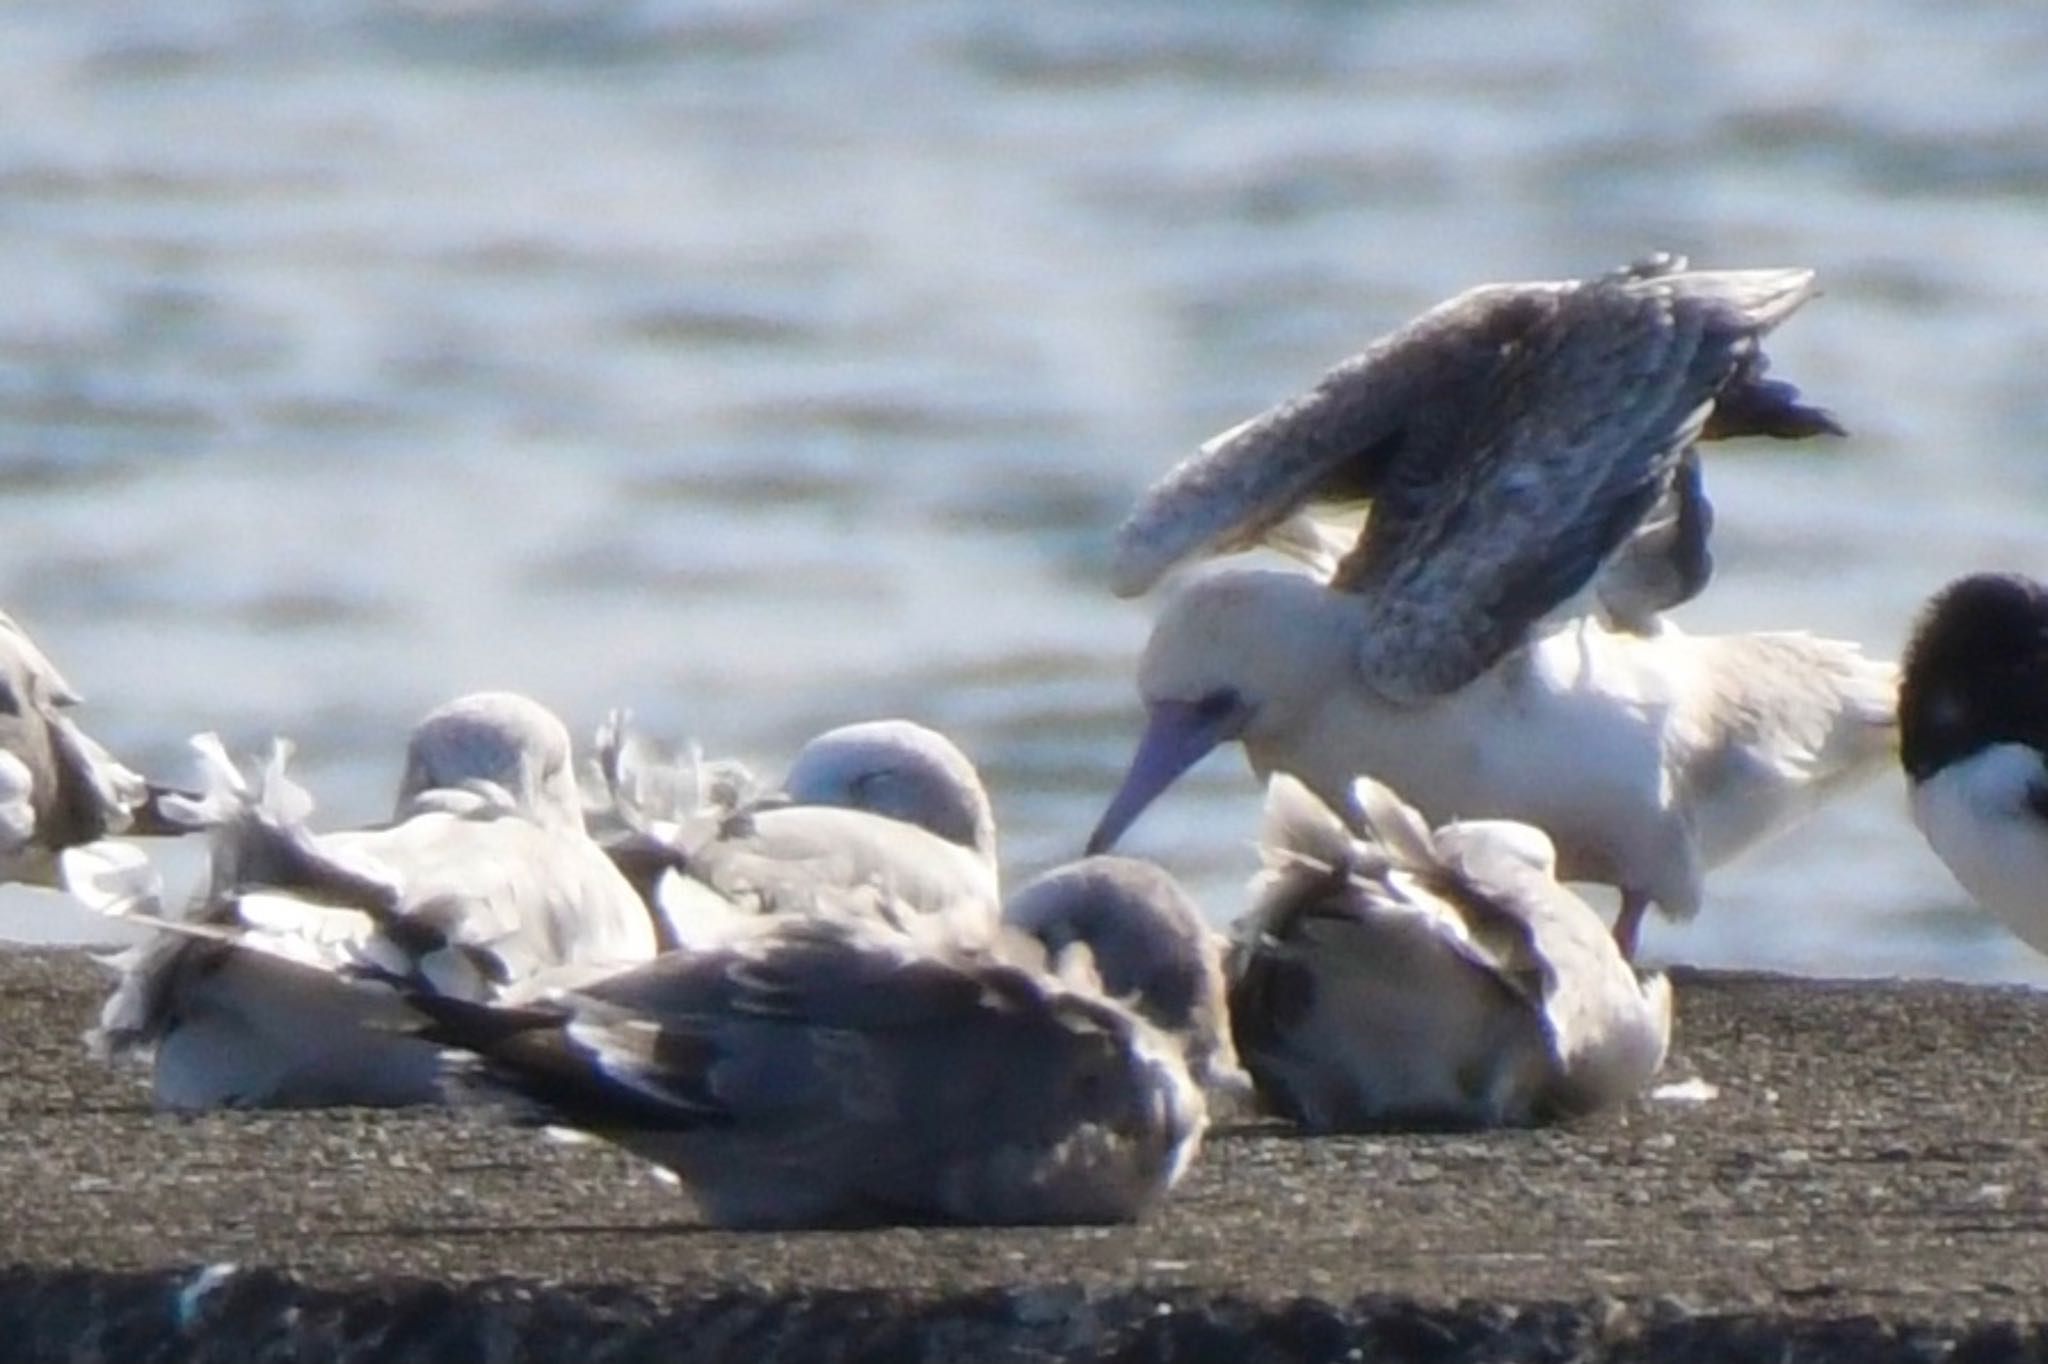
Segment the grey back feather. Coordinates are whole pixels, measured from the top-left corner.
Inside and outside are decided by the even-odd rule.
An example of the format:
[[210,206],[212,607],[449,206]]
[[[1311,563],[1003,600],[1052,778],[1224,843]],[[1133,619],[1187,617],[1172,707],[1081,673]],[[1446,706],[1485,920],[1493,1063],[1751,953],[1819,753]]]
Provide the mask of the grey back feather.
[[1159,1198],[1182,1170],[1204,1123],[1199,1096],[1146,1025],[1117,1007],[1044,976],[970,953],[917,945],[865,915],[769,919],[715,951],[671,955],[520,1012],[422,999],[432,1039],[476,1053],[470,1084],[511,1100],[527,1117],[589,1129],[677,1172],[714,1223],[738,1226],[851,1225],[912,1221],[1023,1222],[1129,1220]]
[[1229,1034],[1220,941],[1189,896],[1169,873],[1150,862],[1103,854],[1051,869],[1006,898],[1003,920],[1040,941],[1054,963],[1076,947],[1087,951],[1101,988],[1180,1043],[1197,1080],[1206,1087],[1237,1090],[1245,1084]]
[[1240,1055],[1268,1106],[1318,1131],[1396,1124],[1464,1126],[1528,1119],[1530,1098],[1553,1069],[1540,976],[1532,976],[1527,939],[1511,912],[1461,883],[1418,816],[1379,784],[1361,780],[1352,802],[1356,831],[1292,777],[1277,774],[1269,784],[1264,844],[1268,869],[1259,882],[1256,904],[1239,926],[1230,964],[1230,1009]]

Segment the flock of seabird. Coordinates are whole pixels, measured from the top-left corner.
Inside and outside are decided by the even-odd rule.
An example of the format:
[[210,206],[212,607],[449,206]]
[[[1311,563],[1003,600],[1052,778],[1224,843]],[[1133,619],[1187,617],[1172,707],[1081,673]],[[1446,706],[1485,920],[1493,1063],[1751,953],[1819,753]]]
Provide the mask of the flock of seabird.
[[[411,737],[391,819],[373,828],[318,832],[285,743],[239,765],[210,734],[195,738],[196,790],[159,785],[122,766],[74,723],[78,695],[14,620],[0,614],[0,878],[59,886],[88,907],[153,931],[109,962],[118,977],[89,1043],[104,1058],[146,1057],[158,1105],[173,1110],[484,1101],[520,1121],[596,1134],[672,1172],[717,1226],[1127,1221],[1159,1201],[1194,1159],[1213,1107],[1262,1111],[1313,1132],[1543,1123],[1643,1094],[1666,1058],[1673,988],[1632,961],[1644,913],[1695,915],[1707,871],[1896,761],[1907,773],[1912,817],[1963,886],[2033,946],[2048,952],[2048,589],[2019,576],[1980,574],[1943,588],[1921,614],[1902,674],[1852,645],[1795,632],[1691,636],[1667,614],[1709,584],[1712,520],[1700,450],[1717,439],[1840,435],[1835,419],[1768,374],[1763,341],[1814,293],[1809,270],[1697,271],[1665,255],[1586,281],[1485,285],[1444,302],[1167,472],[1117,533],[1112,586],[1134,596],[1175,577],[1137,670],[1147,727],[1081,859],[1003,894],[992,803],[968,757],[942,735],[903,719],[845,726],[812,739],[776,783],[606,720],[580,769],[567,728],[538,702],[505,692],[463,696],[423,718]],[[1218,935],[1166,869],[1109,850],[1203,754],[1235,740],[1265,786],[1260,872],[1233,931]],[[172,905],[138,836],[204,836],[211,865],[191,901]],[[1619,890],[1611,929],[1567,882]],[[1296,564],[1188,566],[1262,546]]]

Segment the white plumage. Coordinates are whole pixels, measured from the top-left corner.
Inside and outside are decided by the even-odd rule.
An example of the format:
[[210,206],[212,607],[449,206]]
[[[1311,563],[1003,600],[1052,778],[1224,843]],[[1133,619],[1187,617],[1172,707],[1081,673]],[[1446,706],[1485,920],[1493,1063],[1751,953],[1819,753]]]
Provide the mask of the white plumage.
[[[244,779],[210,735],[199,740],[208,786],[188,815],[211,828],[212,868],[206,893],[175,925],[117,959],[121,977],[103,1012],[96,1042],[107,1053],[151,1049],[155,1096],[167,1108],[425,1103],[437,1098],[431,1049],[366,1023],[349,969],[373,968],[461,998],[491,998],[542,972],[572,964],[618,967],[649,959],[656,947],[649,910],[582,829],[575,800],[567,732],[552,714],[522,696],[485,694],[460,699],[426,717],[413,734],[396,822],[379,828],[316,835],[307,825],[312,800],[284,774],[287,746],[279,745],[253,782]],[[102,845],[66,861],[67,889],[90,906],[114,913],[163,916],[154,873],[134,849]]]
[[715,941],[730,914],[807,913],[821,893],[872,888],[906,911],[959,917],[962,925],[992,931],[1001,911],[993,811],[974,767],[954,744],[933,730],[905,721],[871,722],[830,730],[804,745],[778,794],[754,795],[749,782],[726,782],[727,795],[708,790],[700,760],[663,754],[616,719],[599,738],[599,755],[612,809],[633,834],[614,843],[615,853],[661,912],[674,943]]
[[1838,428],[1788,386],[1763,379],[1762,337],[1811,294],[1809,271],[1694,272],[1665,258],[1586,283],[1490,286],[1452,300],[1328,375],[1315,390],[1225,435],[1150,491],[1119,535],[1119,587],[1139,589],[1188,556],[1252,544],[1332,500],[1369,498],[1373,508],[1349,554],[1319,573],[1224,566],[1181,584],[1163,608],[1138,668],[1148,725],[1126,779],[1088,845],[1105,850],[1180,773],[1221,742],[1241,740],[1257,773],[1294,773],[1327,801],[1342,802],[1359,774],[1389,782],[1433,820],[1499,816],[1540,826],[1556,841],[1563,876],[1617,885],[1625,902],[1616,933],[1629,951],[1649,902],[1682,919],[1698,910],[1704,870],[1793,822],[1820,800],[1880,767],[1892,748],[1893,670],[1850,645],[1795,634],[1689,637],[1659,613],[1705,585],[1709,522],[1693,442],[1728,435],[1802,436]]
[[1960,578],[1935,595],[1924,608],[1907,651],[1900,691],[1901,760],[1910,785],[1912,814],[1928,843],[1968,892],[2033,948],[2048,954],[2048,586],[2019,575],[1984,573]]

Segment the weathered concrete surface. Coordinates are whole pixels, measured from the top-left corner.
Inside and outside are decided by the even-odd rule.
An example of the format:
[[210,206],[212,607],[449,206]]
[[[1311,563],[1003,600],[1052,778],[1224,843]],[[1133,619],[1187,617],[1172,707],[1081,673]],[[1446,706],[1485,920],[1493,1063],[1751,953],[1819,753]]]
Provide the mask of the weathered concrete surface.
[[[1720,1090],[1708,1103],[1655,1102],[1559,1131],[1303,1140],[1269,1127],[1219,1132],[1172,1202],[1141,1228],[734,1234],[700,1229],[686,1200],[622,1155],[492,1126],[482,1115],[333,1113],[172,1118],[148,1111],[141,1078],[92,1063],[80,1042],[104,985],[80,955],[0,955],[0,1267],[0,1358],[157,1359],[1263,1359],[2048,1360],[2048,1339],[2032,1324],[2048,1310],[2048,996],[1933,984],[1837,984],[1722,975],[1681,979],[1678,1076],[1699,1074]],[[202,1281],[201,1266],[239,1268]]]

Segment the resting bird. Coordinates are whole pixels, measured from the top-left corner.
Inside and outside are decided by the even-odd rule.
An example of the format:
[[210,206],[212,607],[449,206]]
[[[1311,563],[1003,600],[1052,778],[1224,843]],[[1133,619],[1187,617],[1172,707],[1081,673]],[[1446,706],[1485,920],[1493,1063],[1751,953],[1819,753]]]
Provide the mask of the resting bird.
[[790,804],[858,809],[913,825],[972,852],[991,868],[997,864],[997,841],[993,805],[974,765],[952,740],[929,727],[904,719],[884,719],[837,726],[812,738],[799,750],[782,782],[781,793]]
[[1117,588],[1137,592],[1186,557],[1244,546],[1333,497],[1370,496],[1373,509],[1355,546],[1327,574],[1243,567],[1218,568],[1181,586],[1161,613],[1138,669],[1148,728],[1088,847],[1104,851],[1187,768],[1224,741],[1241,741],[1257,773],[1291,772],[1336,805],[1361,773],[1388,781],[1431,818],[1500,817],[1539,825],[1556,841],[1563,876],[1617,885],[1624,900],[1615,933],[1630,954],[1649,904],[1682,921],[1698,911],[1704,870],[1786,826],[1842,787],[1881,768],[1892,750],[1892,669],[1849,645],[1793,633],[1691,638],[1658,614],[1705,582],[1706,505],[1689,452],[1697,440],[1735,434],[1804,435],[1838,428],[1788,386],[1763,379],[1762,338],[1811,294],[1809,271],[1696,272],[1663,258],[1582,283],[1486,286],[1446,303],[1334,371],[1312,392],[1230,432],[1154,486],[1118,534]]
[[18,623],[0,611],[0,880],[54,885],[57,857],[64,849],[123,834],[172,834],[185,832],[157,804],[163,793],[114,759],[80,729],[67,712],[81,699]]
[[2034,949],[2048,954],[2048,586],[2019,575],[1977,574],[1950,583],[1926,604],[1907,650],[1899,693],[1900,757],[1910,784],[1912,816],[1933,849],[1967,891]]
[[957,747],[934,731],[907,721],[874,722],[827,731],[802,748],[779,795],[750,796],[745,782],[720,784],[702,762],[665,755],[629,730],[624,716],[615,716],[598,738],[599,762],[612,809],[632,833],[611,843],[614,856],[659,909],[673,944],[686,945],[717,938],[730,913],[807,913],[818,892],[868,887],[885,891],[891,901],[922,912],[956,915],[992,931],[1000,910],[993,813],[975,769]]
[[1460,822],[1432,831],[1391,789],[1362,778],[1354,794],[1358,833],[1303,785],[1282,774],[1269,783],[1263,853],[1266,865],[1255,906],[1236,928],[1229,1003],[1237,1045],[1261,1097],[1271,1109],[1316,1133],[1393,1126],[1466,1127],[1527,1124],[1583,1113],[1622,1101],[1645,1087],[1661,1066],[1670,1040],[1670,985],[1661,974],[1637,978],[1591,909],[1556,882],[1550,842],[1534,827],[1502,821]]
[[1125,857],[1093,856],[1047,871],[1010,896],[1004,906],[1004,921],[1041,942],[1057,964],[1070,952],[1084,951],[1106,995],[1125,1003],[1181,1045],[1194,1078],[1206,1090],[1237,1096],[1248,1086],[1232,1043],[1225,1003],[1221,940],[1176,880],[1156,864]]
[[937,921],[899,906],[842,911],[840,897],[825,895],[808,915],[771,915],[747,922],[718,947],[664,955],[654,962],[517,1008],[414,993],[424,1038],[474,1055],[455,1072],[464,1088],[506,1101],[524,1119],[591,1132],[676,1173],[710,1223],[728,1227],[808,1227],[940,1222],[1004,1224],[1131,1221],[1170,1189],[1194,1155],[1207,1118],[1176,1044],[1092,988],[931,932]]
[[[653,919],[645,905],[582,828],[566,729],[548,710],[521,696],[489,692],[459,699],[425,717],[412,735],[394,823],[381,828],[316,835],[306,825],[312,801],[283,771],[288,748],[280,744],[252,787],[209,735],[198,741],[209,784],[190,816],[213,829],[211,881],[200,903],[117,961],[122,977],[103,1011],[94,1044],[108,1055],[153,1048],[154,1097],[160,1106],[181,1109],[423,1103],[438,1099],[432,1048],[365,1024],[352,988],[334,972],[373,967],[465,999],[488,999],[544,971],[572,964],[615,968],[646,960],[656,951]],[[89,905],[107,912],[164,918],[154,873],[131,847],[105,844],[65,863],[67,889]]]

